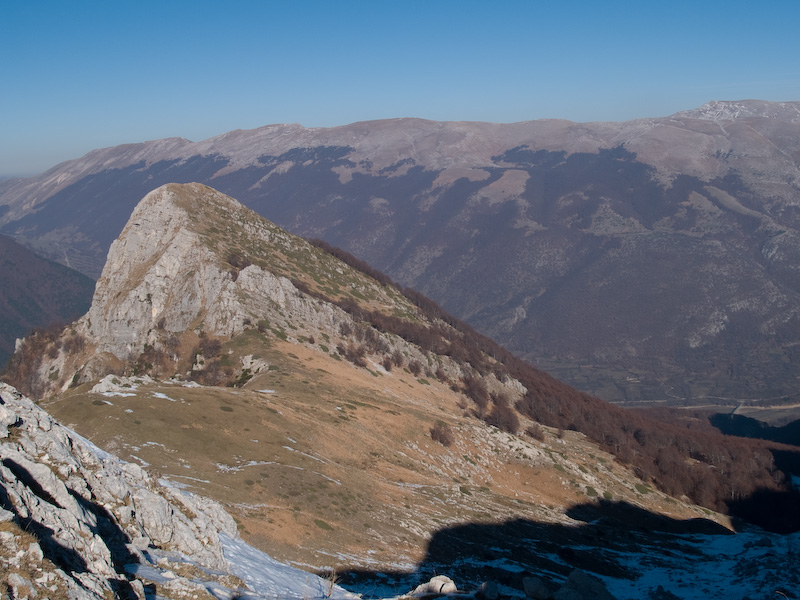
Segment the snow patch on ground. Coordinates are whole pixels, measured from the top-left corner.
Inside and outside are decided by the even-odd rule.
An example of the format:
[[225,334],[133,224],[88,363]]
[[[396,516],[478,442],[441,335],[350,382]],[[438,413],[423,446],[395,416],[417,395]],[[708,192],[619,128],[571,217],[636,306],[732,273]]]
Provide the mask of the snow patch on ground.
[[728,535],[709,535],[677,536],[685,547],[683,551],[664,551],[655,556],[642,552],[618,557],[624,565],[641,574],[636,580],[630,580],[602,577],[610,593],[620,600],[646,598],[659,587],[683,600],[729,600],[733,598],[781,597],[775,590],[797,590],[797,571],[800,566],[800,533],[780,535],[754,531]]
[[[245,581],[250,589],[256,592],[251,598],[281,598],[289,600],[306,600],[330,598],[334,600],[341,599],[354,599],[358,597],[337,586],[313,574],[279,562],[262,552],[250,546],[240,539],[234,539],[220,533],[220,540],[222,544],[225,557],[229,562],[235,575]],[[250,598],[249,594],[240,598]]]
[[249,467],[279,464],[274,461],[250,461],[233,466],[220,463],[216,463],[217,470],[221,472],[238,472],[245,468]]

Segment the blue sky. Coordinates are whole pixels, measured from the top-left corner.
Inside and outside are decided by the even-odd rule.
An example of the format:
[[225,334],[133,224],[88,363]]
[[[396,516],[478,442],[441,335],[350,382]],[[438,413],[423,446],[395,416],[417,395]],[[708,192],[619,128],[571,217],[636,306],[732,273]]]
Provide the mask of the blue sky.
[[576,121],[619,120],[666,115],[716,99],[800,100],[800,1],[724,2],[696,0],[692,2],[504,1],[256,1],[0,0],[0,175],[31,175],[96,148],[174,136],[198,141],[227,131],[288,122],[311,126],[335,126],[363,120],[411,116],[439,120],[472,120],[507,122],[544,118],[563,118]]

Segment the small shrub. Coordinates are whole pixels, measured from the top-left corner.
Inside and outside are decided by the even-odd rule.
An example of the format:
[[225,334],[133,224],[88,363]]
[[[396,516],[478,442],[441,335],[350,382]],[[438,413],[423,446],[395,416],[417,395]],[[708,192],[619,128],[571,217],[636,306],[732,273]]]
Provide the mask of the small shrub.
[[342,344],[337,345],[337,350],[342,357],[359,367],[365,368],[367,364],[365,357],[366,353],[366,349],[363,345],[350,342],[346,345]]
[[527,428],[526,433],[532,438],[538,441],[544,441],[545,437],[544,431],[542,427],[537,423],[533,423]]
[[221,351],[221,344],[220,340],[208,338],[201,339],[199,344],[200,352],[207,358],[212,358],[220,355]]
[[510,405],[506,396],[503,395],[494,397],[494,402],[492,410],[484,419],[485,422],[496,427],[501,430],[512,434],[516,434],[520,426],[519,418],[514,410]]
[[404,364],[404,358],[403,353],[398,349],[396,349],[392,352],[391,357],[392,362],[395,366],[402,367]]
[[324,521],[319,519],[315,519],[314,521],[317,526],[321,529],[328,531],[332,531],[333,529],[334,528]]
[[237,379],[229,384],[232,387],[241,387],[249,381],[254,375],[251,369],[245,368]]
[[180,346],[180,340],[177,335],[171,334],[164,340],[163,344],[165,348],[173,352],[177,350]]
[[228,255],[227,260],[228,264],[238,271],[245,268],[253,263],[237,252],[232,252]]
[[80,334],[74,334],[64,340],[63,345],[63,349],[66,354],[78,353],[82,351],[85,347],[85,340]]
[[468,376],[463,379],[463,393],[475,403],[478,409],[478,414],[482,416],[488,407],[490,396],[486,384],[482,378],[474,376]]
[[430,434],[432,439],[446,447],[450,446],[454,441],[454,435],[450,427],[442,421],[437,421],[435,425],[430,430]]
[[223,368],[219,361],[214,361],[206,365],[203,370],[197,371],[192,371],[189,378],[203,385],[214,386],[222,385],[233,377],[233,370],[229,367]]

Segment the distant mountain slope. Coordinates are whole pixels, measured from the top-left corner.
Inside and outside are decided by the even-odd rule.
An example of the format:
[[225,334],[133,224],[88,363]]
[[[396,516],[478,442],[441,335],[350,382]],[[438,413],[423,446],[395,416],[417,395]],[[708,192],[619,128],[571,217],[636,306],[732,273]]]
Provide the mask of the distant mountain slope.
[[197,143],[178,138],[98,150],[34,178],[10,182],[2,193],[1,227],[42,251],[98,276],[107,247],[120,231],[139,198],[162,183],[201,181],[233,196],[294,233],[323,239],[361,257],[403,284],[418,289],[509,348],[582,389],[613,401],[703,403],[710,397],[730,400],[783,398],[800,394],[797,372],[800,323],[800,103],[718,102],[671,116],[620,123],[576,123],[548,120],[503,125],[402,119],[361,123],[329,129],[282,125],[230,133]]
[[89,307],[94,289],[94,281],[85,275],[54,262],[43,259],[6,236],[0,235],[0,329],[0,367],[4,366],[13,352],[15,340],[25,336],[34,328],[67,323],[85,312]]

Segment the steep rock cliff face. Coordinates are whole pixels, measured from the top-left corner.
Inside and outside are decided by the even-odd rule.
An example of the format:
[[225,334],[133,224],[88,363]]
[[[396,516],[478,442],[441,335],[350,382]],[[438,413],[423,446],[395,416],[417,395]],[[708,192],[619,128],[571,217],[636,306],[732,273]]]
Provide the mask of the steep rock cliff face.
[[[151,374],[155,376],[195,377],[212,363],[220,376],[203,378],[203,383],[217,385],[234,382],[240,375],[251,376],[267,366],[246,352],[237,353],[246,343],[231,348],[234,339],[249,333],[314,345],[313,339],[324,340],[324,348],[350,347],[360,342],[353,337],[363,330],[341,306],[358,304],[362,309],[419,322],[421,311],[394,287],[383,284],[306,241],[283,230],[226,195],[204,185],[194,184],[167,184],[147,194],[137,206],[122,233],[112,245],[89,312],[52,339],[33,336],[19,344],[7,380],[36,400],[110,374]],[[425,360],[425,352],[390,334],[373,332],[372,342],[381,353],[376,362],[396,350],[410,360]],[[438,365],[455,377],[461,373],[455,361],[442,356]],[[220,344],[228,343],[224,357],[220,356]]]
[[[97,345],[97,352],[109,352],[123,361],[143,351],[145,344],[153,344],[155,329],[177,332],[200,326],[206,333],[229,337],[242,332],[247,325],[278,309],[311,317],[311,323],[332,320],[332,313],[308,305],[311,301],[300,298],[290,281],[254,265],[239,268],[223,261],[219,251],[200,230],[207,223],[197,223],[197,215],[186,209],[200,202],[212,203],[220,214],[220,222],[235,222],[244,208],[234,200],[201,184],[174,185],[170,184],[149,193],[136,208],[122,234],[112,245],[89,312],[81,323],[89,341]],[[255,237],[270,238],[271,234],[265,224],[250,224],[250,233]]]

